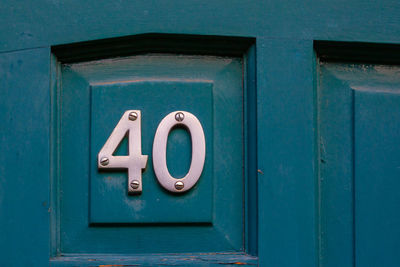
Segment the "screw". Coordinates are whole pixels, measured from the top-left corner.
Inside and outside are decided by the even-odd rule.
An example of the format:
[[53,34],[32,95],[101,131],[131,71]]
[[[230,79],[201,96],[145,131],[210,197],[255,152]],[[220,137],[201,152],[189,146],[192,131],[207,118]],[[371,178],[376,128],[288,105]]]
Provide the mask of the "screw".
[[176,121],[180,122],[184,120],[184,114],[181,112],[179,112],[175,114],[175,117]]
[[135,112],[130,112],[129,115],[129,120],[134,121],[138,118],[138,114]]
[[105,166],[109,164],[109,159],[107,157],[103,157],[102,159],[101,157],[100,163],[101,165]]
[[136,189],[138,189],[140,184],[139,185],[139,181],[135,180],[133,180],[130,184],[131,188]]
[[177,181],[175,184],[175,188],[178,190],[182,190],[184,187],[184,183],[181,181]]

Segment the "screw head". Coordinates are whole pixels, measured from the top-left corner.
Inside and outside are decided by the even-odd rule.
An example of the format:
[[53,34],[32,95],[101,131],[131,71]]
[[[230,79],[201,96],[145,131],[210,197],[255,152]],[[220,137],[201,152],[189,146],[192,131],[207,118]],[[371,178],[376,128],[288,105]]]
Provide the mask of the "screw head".
[[185,116],[184,115],[182,112],[179,112],[175,114],[175,117],[176,121],[180,122],[183,121]]
[[135,180],[133,180],[130,184],[131,188],[134,189],[138,189],[140,184],[139,181]]
[[100,164],[104,166],[105,166],[109,164],[109,159],[106,157],[104,157],[100,159]]
[[135,112],[130,112],[129,115],[129,120],[134,121],[138,118],[138,114]]
[[175,184],[175,188],[178,190],[182,190],[184,187],[184,183],[181,181],[177,181]]

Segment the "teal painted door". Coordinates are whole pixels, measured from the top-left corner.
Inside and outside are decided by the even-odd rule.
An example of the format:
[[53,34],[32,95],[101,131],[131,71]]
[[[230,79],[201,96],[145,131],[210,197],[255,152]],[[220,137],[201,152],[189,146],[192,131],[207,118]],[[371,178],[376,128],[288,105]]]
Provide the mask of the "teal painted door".
[[[72,64],[61,64],[60,69],[59,107],[59,154],[60,168],[59,185],[54,189],[60,192],[55,196],[58,201],[59,224],[56,249],[63,255],[82,253],[124,254],[129,255],[149,253],[193,253],[214,251],[219,252],[244,252],[243,229],[244,222],[243,175],[243,120],[242,59],[220,58],[206,56],[145,55],[108,60],[101,60]],[[164,189],[157,181],[152,160],[155,156],[152,147],[155,133],[160,122],[166,115],[176,110],[182,110],[194,114],[202,124],[206,142],[206,159],[202,174],[196,186],[185,193],[174,194]],[[132,109],[141,110],[141,143],[143,155],[149,155],[149,161],[142,175],[142,194],[128,195],[127,171],[122,170],[100,171],[97,166],[97,155],[116,125],[124,111]],[[179,126],[169,133],[166,156],[169,170],[173,177],[182,178],[188,172],[192,159],[191,140],[189,131]],[[125,139],[116,155],[120,156],[130,154]]]
[[400,104],[399,100],[400,79],[398,66],[375,64],[356,64],[320,62],[318,99],[319,111],[318,123],[320,128],[319,142],[320,146],[321,228],[321,249],[322,263],[326,266],[398,266],[399,231],[400,217],[395,211],[400,205],[400,196],[396,189],[399,183],[399,162]]
[[[164,265],[187,266],[214,266],[238,264],[271,266],[400,266],[400,199],[399,188],[400,132],[400,38],[400,1],[277,1],[273,0],[200,2],[196,1],[54,1],[41,0],[33,2],[4,1],[0,6],[0,266],[151,266]],[[158,183],[152,163],[152,145],[157,127],[165,115],[178,110],[185,110],[195,115],[202,124],[206,141],[206,159],[199,183],[185,194],[171,194]],[[142,155],[149,155],[146,169],[142,172],[143,190],[141,195],[127,194],[127,172],[123,170],[98,170],[97,155],[125,110],[141,110]],[[192,140],[186,128],[174,128],[168,137],[167,159],[170,172],[178,178],[184,176],[190,165]],[[125,139],[116,151],[116,155],[126,155],[128,143]]]

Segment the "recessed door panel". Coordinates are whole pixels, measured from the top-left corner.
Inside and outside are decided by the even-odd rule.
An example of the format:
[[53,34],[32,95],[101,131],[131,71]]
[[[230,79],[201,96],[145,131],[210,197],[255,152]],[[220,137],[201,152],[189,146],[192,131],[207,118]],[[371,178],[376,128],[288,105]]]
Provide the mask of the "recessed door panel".
[[400,67],[391,65],[330,63],[325,62],[320,65],[319,104],[319,130],[320,160],[319,158],[321,193],[321,245],[323,266],[391,266],[398,261],[398,252],[400,233],[399,229],[400,217],[397,211],[400,206],[400,196],[397,189],[400,185],[400,78]]
[[[213,134],[212,115],[212,90],[213,84],[208,82],[178,82],[158,81],[156,82],[131,82],[106,85],[96,85],[91,87],[91,153],[90,198],[90,223],[175,223],[212,223],[213,196],[214,180],[212,169]],[[202,125],[206,138],[206,162],[198,184],[186,193],[179,195],[172,194],[159,185],[153,169],[153,163],[152,147],[155,133],[162,118],[172,111],[180,109],[196,114]],[[142,174],[142,193],[135,195],[129,195],[127,191],[127,170],[99,171],[97,167],[96,156],[122,115],[122,111],[129,110],[130,108],[141,109],[141,142],[143,155],[150,155],[146,168]],[[177,178],[182,178],[188,172],[192,158],[191,139],[189,131],[182,127],[176,127],[169,133],[167,148],[167,162],[170,173]],[[128,154],[126,139],[117,152],[119,156]]]
[[[138,56],[61,65],[61,74],[60,102],[60,132],[61,138],[59,199],[60,203],[60,250],[64,253],[119,253],[123,254],[189,252],[235,252],[244,250],[244,196],[243,87],[243,64],[240,58],[203,56],[154,55]],[[205,139],[205,159],[200,178],[191,189],[183,193],[170,192],[159,183],[153,168],[153,154],[159,152],[152,150],[157,127],[169,113],[180,110],[194,115],[201,124]],[[127,110],[140,110],[141,155],[148,156],[146,167],[142,169],[142,192],[135,194],[128,193],[128,173],[126,169],[100,168],[98,164],[110,161],[98,159],[99,152]],[[169,172],[175,178],[183,178],[190,169],[193,150],[190,129],[178,124],[169,131],[165,155]],[[125,156],[131,153],[128,148],[131,140],[128,132],[114,152],[114,156]]]

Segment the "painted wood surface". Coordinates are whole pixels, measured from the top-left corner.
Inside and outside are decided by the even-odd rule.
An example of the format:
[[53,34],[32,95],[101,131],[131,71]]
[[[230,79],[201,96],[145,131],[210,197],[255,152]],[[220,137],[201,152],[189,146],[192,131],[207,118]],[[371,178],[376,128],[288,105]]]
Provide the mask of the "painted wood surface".
[[398,0],[369,1],[357,0],[334,0],[330,1],[310,0],[304,1],[288,0],[284,1],[272,0],[242,1],[236,0],[210,1],[204,2],[193,0],[155,1],[140,0],[136,1],[118,1],[94,0],[82,2],[78,0],[64,1],[39,0],[34,2],[9,0],[2,3],[0,7],[0,50],[5,51],[53,45],[146,33],[166,33],[237,36],[278,39],[313,40],[330,40],[396,43],[400,42],[400,4]]
[[[50,125],[50,111],[51,73],[49,64],[52,46],[77,42],[152,33],[250,37],[255,45],[252,49],[254,66],[252,79],[258,83],[248,96],[256,99],[248,110],[252,110],[247,123],[257,129],[246,134],[258,138],[250,144],[258,151],[246,159],[249,173],[257,172],[259,181],[250,181],[258,186],[258,199],[253,199],[251,194],[245,197],[252,204],[246,211],[250,217],[259,217],[246,231],[259,240],[250,252],[260,258],[249,261],[262,266],[347,266],[368,264],[399,265],[395,254],[398,248],[395,226],[398,218],[394,213],[378,213],[387,210],[396,210],[397,196],[393,192],[397,182],[393,158],[398,152],[391,150],[396,144],[393,138],[375,139],[376,136],[388,133],[395,137],[397,126],[389,124],[399,119],[390,112],[397,109],[397,100],[384,93],[363,102],[369,105],[363,115],[371,108],[377,112],[358,122],[357,127],[372,134],[360,136],[358,147],[360,152],[367,150],[364,142],[375,142],[379,147],[361,162],[367,173],[376,175],[366,178],[361,186],[352,187],[350,155],[344,146],[349,142],[348,134],[328,137],[332,144],[340,144],[331,149],[325,143],[327,159],[339,152],[347,156],[329,162],[331,167],[322,167],[319,135],[329,131],[329,127],[348,127],[343,116],[334,126],[329,114],[338,114],[332,109],[319,114],[318,96],[337,97],[337,93],[330,91],[317,96],[318,65],[314,49],[315,40],[356,42],[350,52],[358,55],[354,60],[371,60],[368,53],[361,54],[357,42],[389,43],[397,47],[400,43],[400,2],[396,0],[371,1],[367,2],[359,0],[307,1],[216,1],[212,2],[184,1],[85,1],[27,1],[19,2],[10,0],[0,4],[0,109],[0,152],[0,264],[6,266],[45,266],[49,255],[49,217],[50,175],[54,171],[50,166],[50,154],[57,154],[57,149],[50,150],[49,141],[54,125]],[[387,179],[391,187],[373,178],[380,173],[370,163],[378,160],[377,166],[387,169]],[[380,56],[374,59],[386,64],[394,52],[390,49],[371,47],[380,51]],[[360,229],[351,228],[353,207],[360,208]],[[59,263],[60,259],[54,258],[51,264],[78,265],[88,264],[81,258],[69,258],[72,262]],[[100,257],[94,265],[111,264],[124,257]],[[154,265],[155,256],[142,258],[129,264]],[[347,87],[338,80],[328,84],[334,88]],[[321,174],[327,177],[339,177],[335,181],[329,180],[320,183]],[[29,130],[22,122],[27,116],[32,119]],[[351,190],[364,193],[355,196],[357,203],[352,202]],[[392,116],[392,121],[378,121],[378,116]],[[391,155],[387,162],[379,162],[379,155]],[[203,265],[208,257],[197,259],[194,264]],[[383,220],[373,218],[363,220],[376,212]],[[350,242],[363,241],[363,245],[356,248]],[[21,183],[30,190],[19,191]],[[169,51],[179,53],[184,46]],[[213,53],[222,53],[219,45]],[[371,119],[378,128],[368,125]],[[391,60],[389,64],[398,64],[399,60]],[[317,124],[322,121],[328,122],[321,127]],[[223,257],[215,262],[227,262]],[[381,253],[367,253],[375,249]],[[184,257],[176,260],[184,264]],[[387,154],[386,147],[392,152]]]
[[[62,254],[79,253],[129,254],[158,253],[232,252],[244,251],[244,204],[243,171],[244,167],[243,142],[243,63],[241,58],[227,58],[196,56],[149,55],[64,65],[61,67],[60,100],[60,187],[60,246]],[[207,141],[207,162],[200,181],[197,186],[185,194],[177,195],[166,192],[158,183],[153,171],[151,150],[155,132],[160,120],[168,113],[180,109],[193,113],[202,121]],[[140,109],[142,116],[142,150],[149,158],[147,170],[143,174],[143,193],[138,196],[128,196],[126,192],[127,184],[126,172],[98,172],[97,167],[97,154],[123,112],[130,109]],[[183,163],[190,160],[190,154],[182,150],[171,155],[175,161]],[[176,164],[169,164],[172,173],[179,171]],[[173,145],[174,136],[171,132],[169,145]]]
[[73,256],[65,258],[53,258],[50,262],[51,266],[59,267],[70,266],[105,267],[118,266],[122,267],[137,266],[234,266],[238,265],[249,266],[258,266],[258,261],[257,257],[241,254],[210,253],[210,254],[205,253],[203,254],[192,254],[184,255],[186,254],[168,255],[141,255],[133,257],[127,256],[129,257],[118,255],[112,255],[105,258],[104,256],[88,255]]
[[399,227],[400,217],[396,211],[400,206],[400,196],[397,191],[399,183],[399,161],[400,146],[399,142],[400,124],[399,96],[400,88],[399,67],[394,65],[321,62],[319,69],[319,84],[318,88],[319,112],[318,118],[320,155],[319,162],[321,194],[320,211],[320,230],[321,238],[320,248],[321,266],[396,266],[400,263],[398,257],[400,234]]
[[49,251],[50,203],[50,156],[50,93],[49,88],[50,54],[48,49],[34,49],[23,51],[1,54],[0,55],[0,163],[0,266],[48,266]]
[[314,140],[314,102],[313,79],[313,55],[312,42],[306,41],[282,40],[267,40],[263,39],[256,43],[258,48],[257,83],[258,148],[259,238],[259,244],[260,266],[313,266],[317,265],[316,228],[316,176],[314,160],[315,149]]

